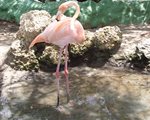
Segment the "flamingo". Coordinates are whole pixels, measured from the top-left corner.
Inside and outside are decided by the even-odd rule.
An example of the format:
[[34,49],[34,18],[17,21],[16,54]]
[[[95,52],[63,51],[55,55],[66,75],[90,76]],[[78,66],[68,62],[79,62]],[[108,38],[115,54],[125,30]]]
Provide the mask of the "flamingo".
[[[67,103],[68,101],[69,103],[70,99],[69,85],[68,70],[68,45],[74,43],[78,44],[82,43],[85,39],[85,34],[84,29],[82,25],[77,19],[80,13],[80,8],[77,2],[73,1],[68,1],[64,3],[63,3],[59,6],[58,11],[55,17],[55,20],[46,27],[45,30],[36,37],[35,38],[31,43],[29,47],[29,49],[35,45],[35,44],[40,42],[51,43],[60,47],[59,52],[58,62],[55,75],[56,76],[57,90],[57,108],[59,105],[59,98],[60,94],[59,90],[60,72],[59,73],[60,68],[62,53],[64,50],[65,58],[64,73],[66,81]],[[75,15],[74,13],[73,17],[68,17],[64,15],[64,14],[68,8],[72,7],[73,6],[74,6],[76,10]]]

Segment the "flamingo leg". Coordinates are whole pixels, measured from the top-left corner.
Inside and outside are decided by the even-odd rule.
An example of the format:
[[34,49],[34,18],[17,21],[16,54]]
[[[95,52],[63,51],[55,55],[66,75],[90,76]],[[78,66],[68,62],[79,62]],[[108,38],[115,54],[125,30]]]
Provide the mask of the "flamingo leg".
[[66,80],[66,86],[67,98],[67,102],[69,102],[70,98],[69,85],[69,78],[68,73],[69,75],[68,68],[68,45],[66,45],[64,50],[65,56],[65,63],[64,72]]
[[57,106],[56,104],[57,108],[59,105],[59,101],[60,101],[59,97],[60,95],[60,91],[59,93],[60,90],[59,85],[60,87],[59,83],[60,79],[60,71],[59,73],[61,61],[62,53],[63,49],[61,48],[60,47],[59,55],[58,62],[56,70],[56,75],[57,89]]

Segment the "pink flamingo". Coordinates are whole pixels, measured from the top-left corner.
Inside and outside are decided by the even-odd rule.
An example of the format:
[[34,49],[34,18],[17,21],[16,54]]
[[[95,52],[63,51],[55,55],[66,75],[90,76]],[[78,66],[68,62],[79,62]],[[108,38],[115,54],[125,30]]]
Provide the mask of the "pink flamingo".
[[[59,95],[60,95],[59,91],[59,87],[60,73],[59,73],[61,61],[62,52],[64,51],[65,57],[65,63],[64,70],[66,81],[67,100],[68,103],[70,99],[69,87],[68,78],[68,45],[72,43],[81,43],[85,40],[85,36],[84,29],[80,22],[77,20],[76,20],[80,13],[80,8],[76,1],[69,1],[64,3],[63,3],[59,6],[58,11],[55,17],[55,20],[41,33],[32,41],[29,47],[30,48],[34,46],[34,44],[41,42],[51,43],[60,47],[59,56],[58,62],[56,70],[57,90],[57,106],[59,106]],[[76,8],[76,11],[73,17],[66,17],[64,14],[67,9],[73,6]]]

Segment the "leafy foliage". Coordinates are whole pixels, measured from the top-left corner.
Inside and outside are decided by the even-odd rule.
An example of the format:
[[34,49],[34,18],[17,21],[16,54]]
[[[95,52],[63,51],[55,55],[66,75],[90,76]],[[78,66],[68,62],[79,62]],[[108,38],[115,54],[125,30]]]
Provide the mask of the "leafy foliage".
[[[94,27],[107,25],[114,24],[130,24],[149,23],[150,21],[150,1],[134,0],[101,0],[101,1],[97,3],[93,1],[89,0],[88,0],[84,2],[79,2],[79,4],[81,8],[81,14],[79,18],[80,22],[81,21],[85,28],[92,28]],[[44,3],[35,1],[33,0],[0,0],[0,19],[6,20],[10,20],[14,21],[19,22],[20,17],[23,13],[36,9],[41,10],[45,10],[49,12],[52,15],[56,14],[58,6],[62,3],[62,1],[58,2],[50,2],[48,1]],[[74,9],[69,9],[66,14],[70,15],[69,16],[73,15],[74,11]]]

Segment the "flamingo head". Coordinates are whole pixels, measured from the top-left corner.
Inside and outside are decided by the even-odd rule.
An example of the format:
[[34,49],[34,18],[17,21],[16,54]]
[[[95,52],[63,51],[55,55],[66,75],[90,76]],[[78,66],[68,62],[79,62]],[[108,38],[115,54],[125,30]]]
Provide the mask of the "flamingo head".
[[59,21],[60,20],[62,15],[66,12],[67,9],[75,4],[77,4],[77,2],[73,1],[69,1],[64,3],[63,3],[59,6],[57,14],[56,13],[56,17]]
[[63,15],[68,8],[69,7],[64,4],[61,4],[58,9],[58,11],[56,15],[57,20],[60,20]]
[[29,48],[29,49],[33,47],[36,43],[45,42],[45,40],[43,36],[41,35],[39,35],[30,43]]

